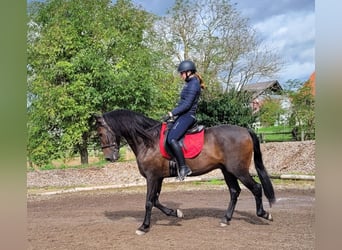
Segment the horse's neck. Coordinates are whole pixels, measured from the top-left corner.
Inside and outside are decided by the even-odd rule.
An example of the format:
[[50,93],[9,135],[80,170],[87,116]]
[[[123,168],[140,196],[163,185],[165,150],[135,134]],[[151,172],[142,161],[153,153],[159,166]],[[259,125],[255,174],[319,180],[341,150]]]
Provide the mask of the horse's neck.
[[[127,143],[137,158],[139,158],[139,155],[145,154],[148,150],[150,147],[145,144],[144,139],[139,136],[137,136],[133,138],[130,136],[126,136],[128,135],[122,137],[126,138],[125,139]],[[157,145],[158,145],[158,141],[157,141],[152,144]]]
[[137,156],[139,151],[138,150],[138,146],[134,143],[133,142],[126,139],[127,143],[135,155],[136,156]]
[[129,146],[132,150],[136,157],[138,155],[140,150],[139,150],[143,145],[144,144],[142,138],[138,137],[132,138],[133,137],[129,136],[129,133],[125,133],[123,136]]
[[[128,128],[124,126],[120,126],[121,128],[121,135],[126,141],[136,156],[137,156],[141,153],[145,152],[147,149],[147,147],[145,143],[145,139],[144,139],[141,134],[140,136],[141,130],[146,130],[142,128],[141,129],[139,133],[138,129],[135,131],[133,131],[129,130]],[[151,128],[154,128],[160,124],[156,124]],[[130,122],[128,121],[127,121],[125,122]]]

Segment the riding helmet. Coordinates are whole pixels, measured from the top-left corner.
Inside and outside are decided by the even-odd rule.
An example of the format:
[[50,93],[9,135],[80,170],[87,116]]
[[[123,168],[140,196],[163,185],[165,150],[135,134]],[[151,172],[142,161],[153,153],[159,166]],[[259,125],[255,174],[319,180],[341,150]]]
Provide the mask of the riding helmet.
[[183,72],[188,71],[196,72],[197,71],[194,62],[193,62],[189,60],[185,60],[181,62],[178,67],[178,71],[179,73]]

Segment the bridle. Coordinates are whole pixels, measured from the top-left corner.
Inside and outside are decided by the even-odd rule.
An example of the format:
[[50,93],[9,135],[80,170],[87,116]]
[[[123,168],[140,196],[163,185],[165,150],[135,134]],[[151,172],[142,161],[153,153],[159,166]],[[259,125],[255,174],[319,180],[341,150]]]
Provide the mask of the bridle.
[[[115,143],[113,143],[108,145],[102,146],[101,145],[101,149],[103,149],[113,147],[118,145]],[[120,147],[121,147],[121,146],[120,145]]]
[[[107,149],[105,148],[116,147],[117,149],[117,144],[118,143],[114,142],[103,146],[101,146],[101,149]],[[107,126],[109,125],[103,127],[107,128],[105,129],[108,131],[112,134],[113,134],[112,130]],[[107,141],[110,141],[108,136],[106,133]]]
[[[101,149],[104,149],[112,147],[117,147],[117,143],[115,142],[113,143],[102,146],[101,145]],[[152,127],[146,130],[148,131],[154,129],[159,126],[161,125],[159,124],[157,124]],[[122,144],[121,142],[119,147],[120,148],[128,144],[125,140]],[[108,130],[112,133],[113,133],[110,128],[105,128]]]

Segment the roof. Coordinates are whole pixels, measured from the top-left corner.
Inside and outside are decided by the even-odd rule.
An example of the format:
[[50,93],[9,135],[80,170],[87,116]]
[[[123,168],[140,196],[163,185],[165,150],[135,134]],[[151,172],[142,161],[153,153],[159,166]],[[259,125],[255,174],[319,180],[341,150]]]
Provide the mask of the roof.
[[315,70],[310,76],[309,80],[304,84],[304,86],[308,86],[310,89],[311,94],[312,94],[314,97],[316,92],[315,87]]
[[253,92],[253,98],[255,98],[263,94],[266,94],[267,92],[276,93],[278,94],[279,93],[283,90],[281,86],[277,80],[274,80],[270,81],[263,82],[248,84],[243,86],[242,89],[243,90],[251,92]]

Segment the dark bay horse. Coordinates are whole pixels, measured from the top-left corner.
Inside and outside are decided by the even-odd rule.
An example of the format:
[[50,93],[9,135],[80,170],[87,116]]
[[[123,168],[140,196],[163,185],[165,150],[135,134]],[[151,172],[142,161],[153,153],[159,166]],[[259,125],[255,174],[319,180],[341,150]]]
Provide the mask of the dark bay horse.
[[[205,129],[204,138],[204,145],[201,152],[197,157],[185,160],[192,171],[192,176],[196,176],[201,175],[218,168],[221,170],[230,193],[230,201],[226,212],[221,222],[222,227],[226,225],[232,218],[239,194],[241,190],[238,181],[239,180],[251,191],[255,198],[256,204],[256,215],[268,220],[273,220],[271,214],[264,210],[262,200],[262,189],[269,202],[270,206],[275,202],[274,190],[271,182],[263,163],[259,140],[254,132],[242,127],[231,125],[222,125],[211,127]],[[157,121],[135,112],[127,110],[116,110],[100,115],[96,115],[96,121],[97,131],[100,138],[101,146],[106,159],[113,162],[119,158],[120,140],[124,138],[135,154],[138,167],[141,175],[145,177],[147,181],[147,192],[145,208],[145,215],[143,223],[138,229],[136,233],[140,235],[146,233],[150,228],[150,224],[152,208],[156,207],[168,216],[183,217],[182,211],[175,209],[171,209],[166,207],[160,203],[159,198],[161,191],[163,179],[171,176],[169,166],[169,160],[163,157],[160,152],[159,143],[159,138],[161,126],[161,122]],[[254,162],[261,184],[257,183],[251,176],[249,172],[249,167],[254,152]]]

